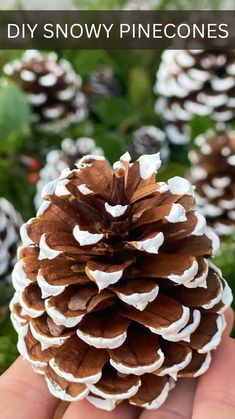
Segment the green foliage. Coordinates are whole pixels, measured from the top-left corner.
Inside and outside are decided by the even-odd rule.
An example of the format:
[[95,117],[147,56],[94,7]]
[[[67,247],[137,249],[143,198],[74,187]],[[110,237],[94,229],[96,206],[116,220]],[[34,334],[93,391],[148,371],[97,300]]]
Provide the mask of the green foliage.
[[170,178],[174,177],[175,176],[180,176],[184,177],[186,172],[186,166],[183,164],[175,162],[172,162],[160,168],[160,170],[157,176],[157,180],[160,181],[166,181]]
[[74,4],[78,9],[82,10],[97,10],[101,9],[102,10],[117,9],[121,8],[124,3],[125,5],[125,0],[74,0]]
[[26,139],[29,134],[30,130],[31,114],[30,109],[27,98],[23,92],[15,85],[11,84],[1,88],[0,93],[0,152],[14,153],[21,148]]
[[17,336],[15,331],[14,330],[10,320],[9,315],[6,320],[2,326],[0,328],[0,374],[4,372],[12,363],[17,357],[18,356],[18,352],[16,347],[17,341]]
[[100,119],[102,123],[103,123],[109,127],[114,127],[121,124],[124,120],[132,115],[132,110],[133,110],[131,105],[128,101],[123,98],[120,98],[106,98],[96,103],[92,108],[97,115]]
[[204,116],[194,115],[190,124],[191,130],[191,137],[193,141],[193,143],[197,136],[209,130],[215,130],[215,122],[208,116]]
[[[221,248],[220,254],[214,259],[214,263],[221,269],[224,277],[229,283],[235,295],[235,256],[234,258],[235,252],[235,244],[234,240],[231,238],[226,241],[222,243]],[[234,309],[235,307],[235,301],[234,303]]]

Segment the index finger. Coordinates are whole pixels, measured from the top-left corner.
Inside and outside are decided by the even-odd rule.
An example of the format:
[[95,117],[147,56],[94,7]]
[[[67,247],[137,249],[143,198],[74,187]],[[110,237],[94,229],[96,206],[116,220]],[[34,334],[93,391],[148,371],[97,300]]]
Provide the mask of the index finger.
[[0,403],[1,415],[1,419],[17,418],[18,419],[47,419],[53,417],[54,412],[59,401],[52,396],[49,392],[43,377],[33,371],[31,365],[20,357],[0,378],[0,390],[1,398]]
[[200,419],[205,416],[208,419],[219,419],[223,418],[230,419],[235,419],[235,377],[234,373],[235,369],[235,341],[229,337],[224,337],[223,341],[213,356],[212,366],[206,374],[200,378],[195,397],[193,409],[193,419]]

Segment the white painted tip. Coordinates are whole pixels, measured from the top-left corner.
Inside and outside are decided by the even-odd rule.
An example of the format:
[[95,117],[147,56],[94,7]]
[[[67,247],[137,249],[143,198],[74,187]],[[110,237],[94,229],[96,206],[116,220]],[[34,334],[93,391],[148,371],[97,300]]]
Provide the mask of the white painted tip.
[[79,328],[78,328],[76,332],[79,338],[89,345],[101,349],[113,349],[117,348],[123,344],[126,339],[127,335],[126,331],[117,336],[112,338],[94,337],[82,332]]
[[49,247],[46,242],[46,235],[45,233],[41,236],[39,244],[40,252],[38,258],[39,260],[48,259],[50,260],[55,258],[61,254],[63,252],[61,251],[55,250]]
[[168,185],[170,189],[171,194],[176,195],[185,195],[194,196],[194,192],[195,188],[188,180],[182,177],[176,176],[168,180]]
[[140,156],[138,160],[139,161],[140,169],[140,175],[143,180],[145,180],[147,179],[155,173],[157,172],[161,165],[160,153],[155,153],[157,154],[146,155],[148,154]]
[[168,222],[173,223],[183,222],[187,221],[187,217],[186,216],[184,207],[182,205],[175,203],[173,203],[169,214],[165,218]]
[[128,205],[122,206],[124,205],[114,205],[116,206],[109,205],[106,201],[105,204],[105,208],[107,212],[115,218],[118,217],[122,216],[124,214],[128,207]]
[[100,241],[103,237],[103,234],[94,234],[87,231],[81,230],[80,229],[78,225],[76,225],[73,230],[73,235],[74,237],[78,242],[81,246],[86,246],[90,245],[95,244]]
[[113,272],[105,272],[98,270],[94,270],[94,271],[87,268],[86,267],[86,272],[90,279],[94,281],[97,285],[99,289],[99,291],[106,288],[110,285],[115,283],[119,281],[123,274],[123,270],[121,270]]

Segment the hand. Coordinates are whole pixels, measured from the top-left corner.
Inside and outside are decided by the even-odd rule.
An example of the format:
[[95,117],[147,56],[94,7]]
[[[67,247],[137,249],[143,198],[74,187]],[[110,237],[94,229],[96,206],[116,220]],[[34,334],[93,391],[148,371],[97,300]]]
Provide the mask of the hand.
[[[231,309],[226,313],[227,327],[221,345],[213,355],[212,365],[208,372],[199,379],[184,379],[179,381],[175,389],[171,391],[167,400],[160,409],[153,411],[141,410],[124,403],[119,406],[113,411],[108,413],[97,409],[85,401],[78,402],[70,404],[63,416],[63,419],[156,419],[229,419],[235,419],[235,340],[228,337],[233,323],[233,313]],[[52,419],[60,402],[50,395],[43,377],[34,373],[29,363],[19,358],[0,379],[0,403],[1,419]]]

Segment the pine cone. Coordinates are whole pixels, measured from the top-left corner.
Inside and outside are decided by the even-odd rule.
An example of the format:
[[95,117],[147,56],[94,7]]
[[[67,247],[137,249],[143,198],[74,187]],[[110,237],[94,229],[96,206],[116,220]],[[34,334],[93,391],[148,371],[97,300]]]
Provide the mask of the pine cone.
[[143,126],[135,131],[133,134],[132,139],[131,149],[133,150],[133,154],[136,158],[144,154],[153,154],[160,151],[161,162],[167,162],[169,155],[169,149],[168,145],[166,141],[166,137],[164,132],[155,126],[150,125],[148,126]]
[[36,370],[44,375],[50,391],[57,397],[69,401],[86,398],[97,407],[111,410],[126,398],[132,404],[150,409],[157,408],[163,403],[178,377],[196,377],[206,371],[210,364],[211,352],[219,344],[225,324],[223,312],[231,301],[231,292],[220,271],[206,259],[218,250],[219,238],[207,227],[203,216],[191,209],[194,203],[193,188],[187,180],[176,176],[166,183],[156,182],[155,173],[160,165],[159,154],[141,156],[138,161],[130,164],[130,156],[127,152],[114,166],[113,172],[102,156],[86,156],[81,159],[76,170],[64,172],[59,179],[47,185],[43,191],[44,201],[36,217],[23,226],[21,231],[23,246],[19,252],[19,260],[13,272],[13,280],[16,292],[11,304],[12,318],[19,335],[18,347],[21,354],[30,361]]
[[21,60],[16,60],[7,64],[4,68],[5,73],[15,79],[27,94],[34,113],[35,122],[45,129],[60,129],[72,123],[78,122],[82,120],[87,116],[87,112],[85,96],[80,90],[82,82],[80,76],[76,74],[67,60],[63,59],[58,60],[57,54],[52,53],[44,55],[37,51],[28,51],[23,55]]
[[192,150],[189,155],[192,165],[190,173],[190,180],[196,185],[197,205],[201,213],[207,218],[208,224],[212,226],[219,235],[224,235],[231,234],[235,228],[235,132],[224,132],[220,133],[209,133],[198,137],[195,143],[200,147],[198,151]]
[[155,86],[155,91],[159,96],[156,102],[156,111],[162,115],[166,122],[169,139],[174,143],[185,143],[189,141],[189,131],[187,124],[192,118],[194,114],[204,116],[208,115],[215,121],[219,123],[225,123],[231,120],[235,114],[235,53],[231,50],[226,51],[180,50],[171,50],[163,52],[162,61],[160,65]]
[[91,103],[94,103],[101,99],[114,96],[118,96],[121,92],[121,88],[118,80],[114,74],[112,68],[108,66],[103,66],[92,73],[89,81],[88,88],[88,96]]
[[45,185],[50,182],[58,178],[63,170],[67,168],[72,169],[74,168],[76,162],[85,155],[90,154],[103,155],[103,150],[99,147],[97,147],[94,140],[90,138],[85,137],[81,137],[75,141],[69,138],[64,139],[61,144],[61,150],[53,150],[49,152],[46,159],[46,163],[44,167],[40,172],[40,178],[37,184],[37,190],[35,198],[35,206],[37,210],[42,202],[41,193]]
[[0,198],[0,285],[9,281],[11,277],[11,272],[16,260],[16,254],[17,248],[19,244],[20,238],[19,232],[22,221],[18,213],[16,212],[11,203],[4,198]]

